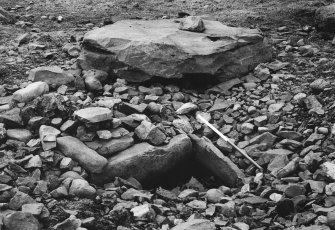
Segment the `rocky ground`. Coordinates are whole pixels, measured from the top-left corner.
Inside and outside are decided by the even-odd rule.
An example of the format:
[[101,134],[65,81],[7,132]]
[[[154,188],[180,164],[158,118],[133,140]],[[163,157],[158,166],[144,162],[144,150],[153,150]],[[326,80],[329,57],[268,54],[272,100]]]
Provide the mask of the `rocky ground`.
[[[315,1],[288,3],[281,7],[270,1],[259,2],[183,1],[128,2],[100,1],[89,2],[79,1],[22,1],[13,3],[1,1],[6,11],[0,11],[1,26],[0,37],[0,73],[3,84],[0,88],[1,173],[0,178],[0,224],[5,230],[24,229],[168,229],[180,230],[193,229],[335,229],[335,151],[334,58],[331,23],[321,17],[327,15],[327,9],[316,12],[316,24],[314,24],[315,9],[328,4]],[[106,72],[95,70],[79,70],[77,63],[83,37],[87,31],[119,19],[138,17],[152,19],[164,17],[177,18],[180,7],[190,14],[209,14],[234,25],[245,25],[262,30],[273,48],[274,60],[260,64],[244,77],[215,86],[210,82],[206,87],[178,81],[140,83],[134,84],[121,79],[108,79]],[[201,115],[248,153],[264,170],[258,169],[196,118],[197,113]]]

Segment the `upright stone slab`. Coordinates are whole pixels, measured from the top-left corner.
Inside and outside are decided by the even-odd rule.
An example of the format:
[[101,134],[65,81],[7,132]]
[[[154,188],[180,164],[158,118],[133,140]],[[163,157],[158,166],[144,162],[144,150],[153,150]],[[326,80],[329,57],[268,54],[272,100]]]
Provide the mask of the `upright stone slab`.
[[155,77],[170,78],[181,78],[186,75],[195,74],[203,74],[203,76],[215,76],[222,81],[236,77],[241,77],[257,64],[270,60],[272,56],[271,48],[264,42],[263,37],[259,31],[255,29],[239,28],[226,26],[217,21],[203,20],[205,29],[202,33],[186,31],[178,29],[179,23],[172,20],[154,20],[150,21],[134,20],[124,20],[89,32],[84,36],[83,47],[83,52],[77,61],[83,69],[99,69],[132,82],[141,82]]
[[228,157],[224,156],[222,152],[212,144],[212,142],[206,138],[200,138],[193,134],[190,134],[192,141],[197,160],[206,167],[215,175],[221,180],[228,186],[235,187],[245,176],[243,173]]

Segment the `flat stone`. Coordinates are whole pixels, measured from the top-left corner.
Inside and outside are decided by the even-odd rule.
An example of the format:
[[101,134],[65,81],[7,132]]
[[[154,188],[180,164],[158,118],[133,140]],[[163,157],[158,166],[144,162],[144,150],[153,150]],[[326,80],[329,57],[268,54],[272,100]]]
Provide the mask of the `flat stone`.
[[207,168],[215,175],[225,184],[232,187],[237,186],[245,176],[241,170],[228,158],[222,154],[222,152],[213,145],[209,139],[205,138],[200,138],[195,135],[191,134],[190,136],[192,140],[197,160]]
[[41,67],[38,67],[31,70],[30,70],[29,74],[28,79],[34,82],[39,81],[44,82],[51,86],[56,87],[63,85],[65,85],[74,81],[74,76],[71,76],[73,75],[67,73],[61,68],[57,66],[45,66]]
[[81,120],[85,122],[95,123],[110,120],[112,120],[113,115],[111,110],[107,108],[97,107],[88,107],[90,108],[81,109],[74,112],[75,117],[76,116]]
[[207,74],[217,76],[222,81],[236,77],[239,77],[246,73],[258,63],[264,62],[271,59],[271,52],[267,44],[263,43],[263,38],[258,30],[232,27],[228,27],[217,21],[202,20],[206,29],[203,33],[199,33],[179,30],[178,25],[174,20],[125,20],[88,32],[84,37],[84,50],[78,62],[83,69],[99,69],[109,72],[113,71],[118,77],[134,82],[139,82],[147,80],[153,77],[174,78],[181,78],[186,74]]
[[136,144],[112,157],[108,160],[108,164],[101,174],[96,176],[94,180],[107,182],[112,180],[112,178],[117,177],[126,178],[133,177],[141,182],[168,172],[168,171],[173,169],[176,165],[186,160],[191,156],[192,144],[187,135],[183,134],[176,136],[170,140],[169,144],[161,147],[156,147],[146,143]]
[[64,155],[69,157],[78,162],[86,169],[90,172],[96,173],[100,173],[106,165],[107,163],[107,159],[100,155],[98,153],[91,149],[86,146],[86,145],[76,138],[69,136],[64,136],[66,137],[61,137],[57,138],[57,147]]

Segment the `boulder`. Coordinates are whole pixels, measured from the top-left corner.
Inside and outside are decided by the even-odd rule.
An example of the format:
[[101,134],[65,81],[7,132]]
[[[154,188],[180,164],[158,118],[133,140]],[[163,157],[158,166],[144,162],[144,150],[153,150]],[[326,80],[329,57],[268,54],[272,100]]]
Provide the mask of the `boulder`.
[[320,7],[316,12],[315,15],[316,26],[318,30],[324,31],[326,32],[330,32],[334,33],[335,31],[335,3],[329,5]]
[[222,152],[212,144],[212,142],[208,139],[206,137],[200,138],[193,134],[190,134],[191,140],[192,138],[193,145],[197,160],[206,167],[226,185],[233,187],[237,186],[245,176],[243,173],[228,157],[224,156]]
[[96,176],[96,179],[102,182],[113,181],[114,177],[128,178],[133,177],[141,182],[149,179],[154,176],[158,176],[166,173],[191,156],[192,148],[192,144],[190,138],[184,134],[180,134],[171,139],[169,144],[161,147],[153,146],[147,143],[136,144],[129,148],[110,158],[107,165],[102,174]]
[[59,67],[57,66],[41,66],[43,67],[38,67],[31,70],[30,70],[28,79],[34,82],[39,81],[45,82],[46,83],[51,86],[56,87],[63,85],[65,85],[69,83],[74,82],[74,76],[71,76],[73,75],[67,73]]
[[107,163],[107,159],[100,155],[98,153],[91,149],[86,146],[86,145],[76,138],[70,136],[67,136],[63,137],[57,138],[57,146],[62,153],[66,156],[69,157],[78,162],[87,170],[90,172],[95,173],[100,173],[106,165]]
[[181,78],[187,75],[194,74],[203,74],[207,76],[215,76],[221,81],[242,76],[259,63],[268,61],[272,58],[271,50],[264,40],[261,34],[258,30],[252,29],[231,27],[224,25],[220,22],[216,21],[202,20],[206,29],[201,33],[179,30],[179,24],[173,20],[124,20],[89,32],[85,34],[83,42],[83,51],[78,60],[79,65],[84,69],[97,69],[105,71],[112,75],[122,78],[132,82],[142,82],[154,77],[171,78]]

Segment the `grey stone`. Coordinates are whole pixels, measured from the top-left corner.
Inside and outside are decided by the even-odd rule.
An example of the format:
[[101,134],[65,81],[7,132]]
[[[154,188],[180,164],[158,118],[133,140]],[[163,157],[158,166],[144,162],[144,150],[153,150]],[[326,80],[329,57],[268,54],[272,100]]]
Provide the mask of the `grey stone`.
[[47,83],[39,81],[40,82],[35,82],[30,84],[24,88],[22,89],[17,90],[13,95],[13,100],[19,102],[28,102],[44,94],[49,92],[49,87]]
[[327,32],[335,32],[335,27],[334,29],[335,23],[335,5],[334,3],[332,4],[320,7],[316,12],[315,15],[316,25],[318,29]]
[[10,209],[17,210],[21,208],[23,206],[21,205],[35,203],[37,202],[31,197],[27,194],[20,191],[17,191],[15,195],[13,196],[8,205]]
[[38,220],[30,213],[24,212],[15,212],[13,213],[8,215],[4,217],[3,223],[6,230],[39,230],[42,228],[41,227]]
[[102,172],[107,163],[107,159],[100,155],[98,153],[91,149],[86,146],[86,145],[76,138],[70,136],[67,136],[63,137],[57,138],[57,146],[60,151],[66,156],[67,156],[80,163],[83,167],[89,171],[94,173],[98,173]]
[[116,139],[114,139],[107,141],[100,140],[96,143],[100,146],[95,150],[101,155],[107,157],[109,157],[130,147],[133,145],[134,145],[134,140],[133,138],[128,136],[126,136]]
[[85,122],[95,123],[104,121],[111,120],[113,115],[111,110],[107,108],[97,107],[88,107],[90,108],[81,109],[74,112],[74,116],[76,116],[81,120]]
[[164,143],[166,139],[166,135],[156,126],[149,122],[144,120],[141,123],[135,130],[135,134],[136,134],[138,138],[144,141],[148,141],[150,143],[154,145],[160,145]]
[[79,60],[80,66],[84,69],[99,69],[109,72],[113,71],[116,75],[129,81],[138,82],[147,80],[153,77],[174,78],[180,78],[187,74],[208,74],[217,76],[222,81],[230,78],[239,77],[246,73],[258,63],[266,61],[271,58],[271,52],[267,44],[263,43],[263,38],[257,30],[250,29],[229,27],[224,25],[217,21],[213,21],[203,20],[206,30],[202,33],[195,33],[187,31],[178,30],[178,24],[171,20],[125,20],[88,32],[84,37],[84,50]]
[[89,184],[86,180],[80,179],[73,179],[71,185],[69,189],[69,193],[70,195],[74,195],[81,198],[93,198],[96,193],[96,189],[89,185]]
[[174,168],[178,164],[189,158],[191,156],[192,144],[187,135],[183,134],[176,136],[170,140],[170,142],[167,146],[157,147],[153,146],[147,143],[142,143],[134,145],[127,149],[112,157],[108,160],[108,164],[101,174],[96,176],[94,179],[106,182],[115,177],[119,177],[124,178],[133,177],[141,182],[146,179],[163,174]]
[[179,29],[193,32],[203,32],[205,29],[204,23],[201,17],[195,16],[189,16],[183,19],[182,19],[179,25]]
[[20,141],[27,143],[28,142],[32,139],[32,134],[29,130],[25,129],[7,129],[7,137],[10,139],[12,139]]
[[68,73],[67,73],[59,67],[57,66],[45,66],[41,67],[38,67],[31,70],[30,70],[28,79],[34,82],[39,81],[44,82],[51,86],[56,87],[63,85],[65,85],[74,81],[74,76]]
[[188,221],[184,223],[179,224],[171,229],[172,230],[214,230],[216,229],[215,224],[210,222],[209,220],[203,219],[195,219]]

